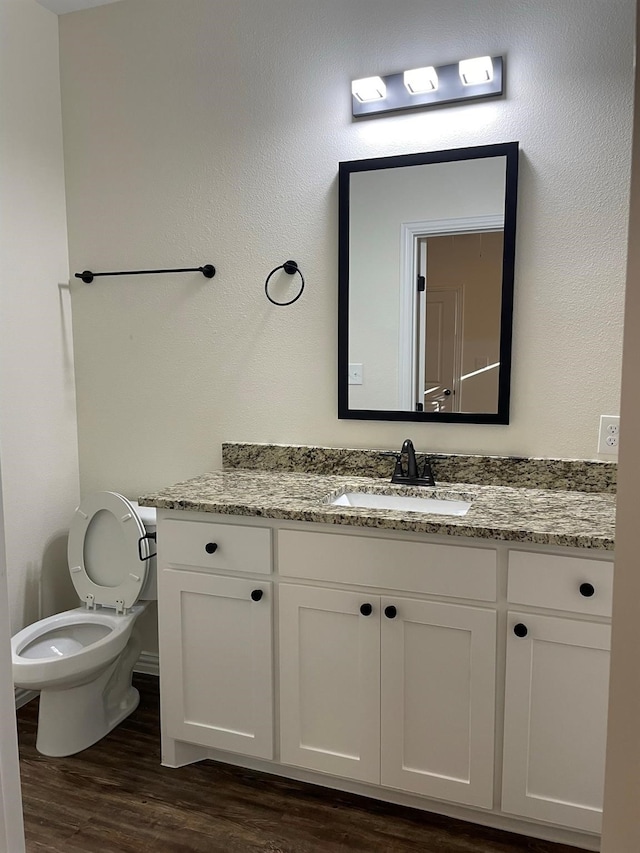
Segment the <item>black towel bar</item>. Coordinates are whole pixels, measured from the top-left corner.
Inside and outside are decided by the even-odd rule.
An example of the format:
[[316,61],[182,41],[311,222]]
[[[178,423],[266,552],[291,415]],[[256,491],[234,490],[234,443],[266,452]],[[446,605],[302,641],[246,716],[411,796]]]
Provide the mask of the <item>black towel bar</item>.
[[191,272],[200,272],[207,278],[213,278],[216,272],[215,267],[209,263],[203,266],[192,268],[163,269],[153,270],[118,271],[104,272],[93,272],[89,270],[84,270],[83,272],[74,274],[76,278],[80,278],[85,283],[91,283],[95,277],[105,276],[128,275],[153,274],[178,273]]

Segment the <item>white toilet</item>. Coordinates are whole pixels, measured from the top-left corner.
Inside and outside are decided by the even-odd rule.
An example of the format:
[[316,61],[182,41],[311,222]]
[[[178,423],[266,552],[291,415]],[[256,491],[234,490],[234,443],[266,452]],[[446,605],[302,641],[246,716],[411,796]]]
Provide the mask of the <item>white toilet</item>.
[[41,693],[36,747],[40,753],[51,756],[67,756],[87,748],[105,736],[137,707],[140,695],[131,683],[132,671],[142,649],[134,624],[138,616],[157,595],[155,556],[155,509],[139,507],[137,503],[113,492],[100,492],[88,496],[77,508],[69,530],[68,557],[71,577],[83,606],[41,620],[25,628],[12,638],[12,664],[14,685]]

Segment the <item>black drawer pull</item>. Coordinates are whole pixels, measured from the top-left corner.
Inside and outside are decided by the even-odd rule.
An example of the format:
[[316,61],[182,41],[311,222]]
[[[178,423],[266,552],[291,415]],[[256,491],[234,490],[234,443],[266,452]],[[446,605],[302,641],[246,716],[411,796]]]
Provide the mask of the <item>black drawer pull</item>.
[[259,589],[256,589],[251,592],[251,599],[256,602],[260,601],[262,599],[263,595],[263,590]]
[[211,542],[210,542],[205,545],[205,551],[209,554],[214,554],[218,547],[217,543]]
[[522,623],[517,623],[513,629],[514,633],[517,637],[522,638],[526,637],[528,633],[527,627]]
[[373,611],[373,606],[369,603],[363,603],[360,607],[360,612],[363,616],[367,616],[371,615]]
[[585,583],[580,584],[579,591],[582,596],[587,597],[592,597],[595,592],[594,586],[590,583],[585,582]]
[[386,607],[385,606],[384,612],[386,617],[390,619],[391,619],[395,618],[397,614],[397,610],[395,606],[391,605],[390,605]]

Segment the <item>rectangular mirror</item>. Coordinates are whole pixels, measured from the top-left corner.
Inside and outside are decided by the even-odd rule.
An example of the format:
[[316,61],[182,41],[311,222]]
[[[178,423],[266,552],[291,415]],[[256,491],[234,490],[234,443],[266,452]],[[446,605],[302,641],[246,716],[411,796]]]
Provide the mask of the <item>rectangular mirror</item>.
[[339,163],[339,300],[338,357],[339,418],[508,424],[509,410],[518,156],[518,142]]

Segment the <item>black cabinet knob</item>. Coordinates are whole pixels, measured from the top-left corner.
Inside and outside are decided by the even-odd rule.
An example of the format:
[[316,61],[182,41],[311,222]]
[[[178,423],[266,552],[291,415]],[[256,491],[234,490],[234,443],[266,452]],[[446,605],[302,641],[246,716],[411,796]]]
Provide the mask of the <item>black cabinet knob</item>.
[[217,543],[211,542],[210,542],[205,545],[205,551],[209,554],[214,554],[218,547]]
[[390,619],[391,619],[395,618],[397,614],[397,610],[395,606],[391,605],[390,605],[386,607],[385,606],[384,612],[386,617]]
[[263,596],[263,590],[259,589],[256,589],[251,592],[251,599],[256,602],[261,600]]
[[585,582],[580,585],[579,590],[581,595],[585,597],[592,597],[595,592],[594,586],[590,583]]
[[526,637],[528,633],[527,627],[523,623],[519,623],[514,626],[513,632],[516,636],[522,638]]
[[360,607],[360,612],[363,616],[367,616],[371,615],[373,611],[373,606],[369,603],[363,603]]

